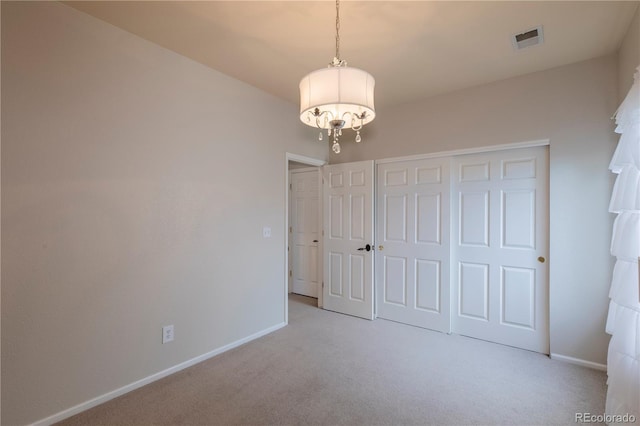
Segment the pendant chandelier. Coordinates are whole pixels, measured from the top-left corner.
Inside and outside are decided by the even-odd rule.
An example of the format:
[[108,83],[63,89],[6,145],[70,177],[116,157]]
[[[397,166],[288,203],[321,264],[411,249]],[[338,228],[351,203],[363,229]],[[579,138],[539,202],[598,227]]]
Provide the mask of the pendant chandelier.
[[300,119],[304,124],[320,129],[319,140],[323,141],[323,131],[326,131],[329,138],[333,137],[332,149],[335,154],[340,153],[339,139],[343,129],[353,129],[356,133],[355,142],[361,142],[360,129],[375,118],[374,99],[374,93],[375,79],[367,72],[357,68],[347,67],[346,61],[340,59],[340,42],[339,31],[340,27],[339,8],[339,0],[336,0],[336,51],[335,56],[328,67],[311,72],[302,79],[299,86],[300,90]]

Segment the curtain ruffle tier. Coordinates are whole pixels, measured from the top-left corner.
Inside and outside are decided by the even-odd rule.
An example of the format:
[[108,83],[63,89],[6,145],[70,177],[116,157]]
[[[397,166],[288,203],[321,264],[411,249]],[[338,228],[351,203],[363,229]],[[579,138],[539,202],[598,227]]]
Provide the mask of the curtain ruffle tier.
[[634,84],[615,116],[617,126],[616,130],[621,136],[610,165],[611,172],[618,174],[613,190],[609,210],[618,215],[614,222],[611,246],[611,252],[616,258],[609,295],[610,301],[606,330],[612,337],[609,345],[607,366],[608,378],[608,386],[606,406],[606,414],[612,418],[616,416],[633,415],[636,420],[640,419],[640,292],[639,269],[640,247],[640,66],[634,76]]

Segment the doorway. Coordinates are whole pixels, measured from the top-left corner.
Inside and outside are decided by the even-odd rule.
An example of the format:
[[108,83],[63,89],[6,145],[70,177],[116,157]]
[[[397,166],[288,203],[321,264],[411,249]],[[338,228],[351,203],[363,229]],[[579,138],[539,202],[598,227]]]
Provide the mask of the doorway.
[[318,299],[321,288],[321,274],[320,253],[322,236],[319,210],[320,206],[321,186],[320,170],[316,167],[296,167],[297,163],[292,163],[290,168],[289,225],[289,252],[290,260],[289,283],[291,293]]
[[[322,177],[321,168],[326,162],[322,160],[290,153],[286,153],[285,170],[285,204],[286,208],[285,221],[285,289],[284,293],[285,301],[285,323],[289,319],[288,304],[289,294],[300,294],[314,298],[313,303],[322,308],[322,243],[321,209],[322,203]],[[317,176],[315,186],[313,182],[313,175]],[[312,226],[317,220],[318,226]]]

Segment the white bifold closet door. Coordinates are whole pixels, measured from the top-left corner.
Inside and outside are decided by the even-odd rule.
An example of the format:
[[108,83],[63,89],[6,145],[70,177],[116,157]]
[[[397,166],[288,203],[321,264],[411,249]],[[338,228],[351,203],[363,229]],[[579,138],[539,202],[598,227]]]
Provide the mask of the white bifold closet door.
[[544,353],[549,353],[548,318],[548,272],[546,259],[548,248],[548,156],[546,146],[418,160],[379,163],[377,167],[376,236],[376,304],[378,317],[444,332],[451,332]]
[[[418,160],[382,162],[377,165],[376,194],[375,300],[378,317],[439,331],[455,333],[543,353],[549,353],[548,302],[548,149],[544,146]],[[373,242],[373,162],[360,162],[325,167],[325,309],[373,319],[373,253],[360,249]]]
[[548,271],[546,259],[548,248],[548,161],[547,146],[454,157],[452,161],[452,260],[452,297],[453,301],[452,332],[543,353],[549,353],[548,318]]
[[444,332],[450,332],[450,286],[449,282],[450,256],[449,240],[450,204],[449,158],[432,159],[386,163],[379,164],[377,170],[377,248],[376,259],[377,313],[378,317]]

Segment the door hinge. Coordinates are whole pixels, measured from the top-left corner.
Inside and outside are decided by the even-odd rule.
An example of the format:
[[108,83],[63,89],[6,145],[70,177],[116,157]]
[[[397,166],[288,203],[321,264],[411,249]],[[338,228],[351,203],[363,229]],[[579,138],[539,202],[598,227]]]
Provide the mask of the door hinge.
[[322,288],[324,288],[325,284],[323,280],[322,284]]
[[289,232],[292,233],[292,227],[289,227]]
[[289,273],[289,277],[292,277],[292,270],[290,270]]
[[291,182],[289,185],[289,189],[292,190],[292,185]]

